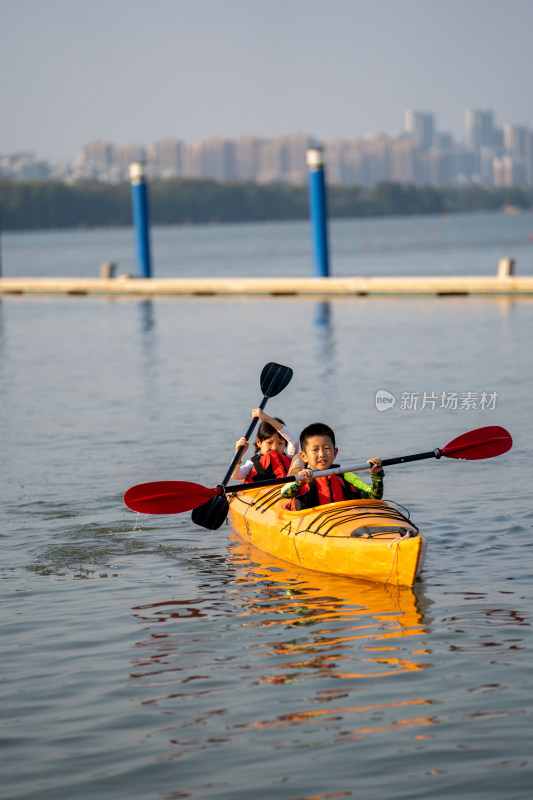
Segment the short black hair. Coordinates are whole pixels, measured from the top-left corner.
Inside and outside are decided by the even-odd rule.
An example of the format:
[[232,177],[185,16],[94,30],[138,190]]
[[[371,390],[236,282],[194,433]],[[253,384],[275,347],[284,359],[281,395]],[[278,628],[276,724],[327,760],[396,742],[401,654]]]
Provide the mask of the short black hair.
[[[278,430],[269,423],[265,421],[261,421],[256,436],[256,440],[262,442],[268,439],[275,434],[281,435]],[[284,426],[283,420],[277,417],[274,417],[275,420]],[[259,447],[256,443],[255,447],[256,449],[256,454],[259,450]]]
[[313,423],[305,427],[300,434],[300,444],[301,450],[305,452],[308,440],[312,437],[319,436],[326,436],[330,438],[334,447],[336,446],[335,439],[335,435],[331,427],[324,423],[319,422]]

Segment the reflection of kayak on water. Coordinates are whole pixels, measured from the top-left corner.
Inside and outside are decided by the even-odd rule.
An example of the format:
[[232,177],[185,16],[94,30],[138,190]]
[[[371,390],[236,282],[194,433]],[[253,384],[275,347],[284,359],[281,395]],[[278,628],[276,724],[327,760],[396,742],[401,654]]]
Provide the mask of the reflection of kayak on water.
[[233,564],[237,569],[238,585],[254,587],[249,600],[255,613],[269,616],[269,626],[272,622],[271,611],[278,611],[296,615],[292,623],[303,623],[306,617],[311,622],[319,622],[373,615],[382,621],[387,630],[387,634],[391,634],[391,622],[397,622],[397,633],[402,630],[409,634],[420,631],[424,614],[430,602],[423,594],[422,583],[415,587],[384,585],[379,583],[327,574],[320,574],[278,559],[246,542],[233,531],[230,535],[230,546]]
[[382,501],[372,500],[353,500],[338,502],[300,511],[291,511],[286,508],[287,502],[281,500],[279,486],[236,493],[230,498],[229,519],[234,530],[243,540],[280,559],[314,571],[402,586],[412,586],[423,567],[426,549],[426,539],[403,512]]
[[[395,586],[325,574],[319,574],[280,560],[243,541],[235,532],[229,536],[234,578],[242,608],[243,624],[261,627],[291,629],[305,627],[308,634],[303,637],[273,633],[268,642],[260,641],[274,654],[287,656],[282,662],[266,660],[258,677],[262,683],[289,683],[309,677],[309,669],[321,671],[329,677],[363,679],[382,678],[425,669],[427,652],[420,637],[425,633],[424,616],[431,601],[424,596],[422,587]],[[391,697],[386,707],[426,705],[428,700],[401,697],[396,700]],[[423,725],[430,723],[418,714],[408,724]],[[324,712],[315,710],[303,716],[319,716]],[[410,644],[405,638],[417,641]]]

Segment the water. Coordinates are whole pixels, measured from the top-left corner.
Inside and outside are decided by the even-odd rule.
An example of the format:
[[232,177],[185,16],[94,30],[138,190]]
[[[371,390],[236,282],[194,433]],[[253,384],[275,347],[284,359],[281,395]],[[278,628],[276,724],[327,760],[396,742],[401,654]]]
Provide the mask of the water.
[[[337,276],[444,275],[495,275],[500,257],[515,258],[517,275],[533,275],[533,211],[516,214],[479,213],[403,218],[330,220],[331,273]],[[167,227],[155,227],[151,234],[154,277],[173,277],[307,276],[312,275],[309,224],[305,222]],[[131,229],[109,229],[97,231],[38,231],[3,234],[3,273],[5,277],[25,276],[96,277],[102,262],[116,262],[118,273],[136,274],[134,236]]]
[[[0,417],[2,453],[0,521],[2,594],[2,794],[5,798],[175,800],[179,798],[365,798],[530,798],[533,769],[531,750],[531,562],[533,554],[531,482],[531,300],[460,298],[343,298],[324,303],[302,299],[175,299],[31,298],[7,297],[0,302]],[[412,590],[344,580],[296,569],[240,544],[226,527],[212,534],[192,524],[189,515],[138,518],[121,504],[125,488],[147,480],[184,479],[214,487],[228,468],[235,440],[247,429],[250,410],[260,401],[259,374],[269,360],[293,366],[294,381],[266,407],[296,431],[315,418],[330,422],[337,432],[340,463],[426,451],[482,425],[503,425],[514,435],[514,449],[500,458],[471,463],[447,459],[390,467],[384,495],[405,505],[428,538],[428,556],[421,580]],[[458,222],[459,240],[422,248],[421,220],[371,220],[383,242],[403,241],[401,251],[376,254],[375,273],[394,274],[401,261],[440,275],[444,262],[452,275],[469,256],[471,268],[493,273],[499,256],[515,256],[519,273],[526,274],[529,217],[520,216],[525,242],[522,256],[510,250],[518,217],[488,216]],[[188,242],[183,274],[215,275],[217,251],[237,270],[263,275],[287,253],[303,267],[308,231],[299,224],[159,230],[154,243],[167,238],[169,254],[156,269],[172,271],[171,241]],[[47,274],[85,274],[102,260],[114,259],[109,242],[126,247],[126,231],[3,235],[4,274],[28,274],[23,265],[45,261]],[[378,412],[374,397],[381,388],[396,397],[393,410]],[[334,263],[349,261],[348,237]],[[491,246],[483,247],[481,229],[490,230]],[[440,406],[455,393],[457,409]],[[482,408],[482,392],[494,400]]]

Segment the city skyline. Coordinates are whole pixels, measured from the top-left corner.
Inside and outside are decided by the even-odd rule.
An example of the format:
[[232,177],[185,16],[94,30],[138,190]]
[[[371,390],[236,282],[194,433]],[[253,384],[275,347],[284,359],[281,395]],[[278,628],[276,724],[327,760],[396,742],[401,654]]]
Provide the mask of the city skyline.
[[149,8],[140,0],[95,0],[89,7],[64,0],[1,0],[4,29],[9,30],[0,53],[2,100],[0,152],[30,151],[48,161],[73,160],[86,141],[98,140],[147,143],[170,137],[192,142],[215,136],[231,140],[243,135],[271,138],[303,130],[323,141],[338,138],[351,139],[402,128],[404,109],[437,109],[440,129],[460,140],[465,108],[495,108],[500,120],[533,128],[533,107],[525,101],[525,81],[530,72],[529,33],[533,25],[533,4],[527,0],[449,0],[446,4],[432,0],[382,0],[378,5],[367,0],[273,0],[266,6],[258,0],[156,0]]
[[192,143],[169,137],[149,144],[133,143],[121,145],[101,140],[86,143],[74,162],[64,162],[54,165],[39,161],[31,154],[0,155],[0,175],[15,180],[43,180],[54,179],[69,183],[86,180],[115,183],[127,180],[132,161],[146,161],[150,178],[205,178],[220,181],[253,181],[259,183],[284,183],[296,185],[307,182],[306,152],[309,148],[323,147],[328,181],[335,185],[357,185],[370,188],[383,181],[424,186],[442,187],[475,184],[487,186],[533,186],[533,129],[505,122],[500,126],[493,110],[466,108],[465,114],[464,144],[439,128],[436,114],[429,111],[405,110],[403,129],[349,140],[340,138],[324,141],[303,132],[269,139],[244,135],[235,139],[212,137]]

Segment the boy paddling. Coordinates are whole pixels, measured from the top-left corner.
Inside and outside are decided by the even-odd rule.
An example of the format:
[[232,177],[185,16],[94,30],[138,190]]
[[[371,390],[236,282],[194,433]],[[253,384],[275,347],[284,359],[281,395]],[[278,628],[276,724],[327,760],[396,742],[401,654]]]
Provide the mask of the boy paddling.
[[313,478],[313,471],[326,470],[331,468],[338,451],[333,430],[323,423],[313,423],[305,428],[300,435],[300,460],[296,466],[293,459],[291,473],[298,469],[294,482],[288,484],[281,490],[281,497],[291,500],[289,508],[296,510],[314,507],[318,505],[352,499],[381,499],[383,495],[383,480],[384,474],[379,456],[368,460],[372,477],[372,486],[367,485],[353,473],[344,473],[344,475],[320,476]]

